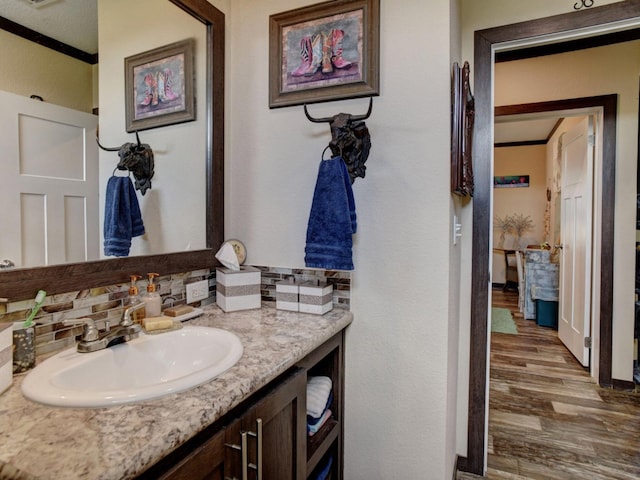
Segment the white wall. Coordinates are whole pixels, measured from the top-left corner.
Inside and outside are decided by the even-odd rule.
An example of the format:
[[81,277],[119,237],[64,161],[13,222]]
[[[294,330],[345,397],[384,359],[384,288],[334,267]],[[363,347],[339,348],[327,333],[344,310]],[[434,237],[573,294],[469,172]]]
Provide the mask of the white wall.
[[[469,277],[462,278],[461,274],[465,261],[469,261],[471,253],[470,229],[465,230],[453,242],[453,232],[457,224],[462,225],[466,223],[464,218],[465,212],[471,210],[467,206],[471,201],[470,197],[461,197],[451,194],[450,207],[450,219],[449,232],[452,245],[450,249],[449,276],[449,331],[448,335],[449,343],[448,349],[449,357],[447,361],[449,366],[448,393],[447,397],[448,415],[453,418],[448,420],[449,424],[455,423],[455,431],[450,433],[452,438],[447,438],[447,442],[453,442],[453,449],[446,450],[462,456],[466,456],[468,420],[468,404],[467,400],[469,387],[468,368],[468,345],[460,345],[461,316],[467,316],[469,299],[463,299],[460,294],[461,284],[469,284]],[[450,1],[451,12],[450,17],[451,26],[450,39],[450,65],[457,63],[463,66],[464,60],[461,55],[461,0]],[[445,463],[449,464],[451,460],[447,458]]]
[[[462,59],[470,62],[472,80],[474,71],[473,65],[474,51],[474,32],[483,29],[555,15],[573,12],[574,1],[540,0],[533,2],[506,0],[461,0],[461,7]],[[469,361],[470,301],[471,295],[469,283],[463,280],[460,284],[459,293],[461,314],[460,320],[459,394],[458,403],[460,412],[466,412],[468,405],[468,389],[464,382],[468,380],[469,373],[468,369]],[[470,278],[472,261],[471,256],[471,244],[466,241],[468,237],[463,237],[461,279]],[[462,227],[463,231],[471,231],[473,213],[472,204],[466,204],[461,211]],[[460,413],[458,420],[458,452],[466,452],[466,425],[462,427],[462,421],[467,421]],[[604,0],[597,2],[598,6],[618,2],[618,0]]]
[[[574,2],[543,0],[533,3],[501,0],[462,0],[461,28],[457,21],[458,1],[403,0],[402,9],[390,0],[381,0],[381,96],[374,99],[373,115],[367,122],[373,142],[366,178],[354,183],[359,229],[355,237],[352,306],[356,321],[349,329],[347,344],[346,479],[450,478],[454,451],[465,455],[468,370],[471,204],[449,195],[449,118],[451,61],[473,59],[473,30],[570,11]],[[227,14],[226,203],[226,236],[242,238],[248,248],[248,263],[302,268],[306,225],[320,154],[330,138],[327,126],[307,123],[301,107],[268,110],[268,15],[315,3],[311,0],[274,0],[267,2],[221,0],[213,3]],[[101,61],[101,73],[108,68],[113,85],[116,101],[101,102],[101,126],[109,142],[119,144],[130,138],[124,132],[122,65],[122,58],[158,45],[141,36],[137,44],[110,62]],[[360,99],[310,106],[312,113],[321,116],[342,112],[364,113],[368,101]],[[168,127],[152,132],[160,136],[148,142],[162,150],[181,151],[181,159],[202,158],[199,152],[165,143],[161,134],[179,127]],[[450,248],[451,213],[458,213],[463,222],[463,236],[458,247]],[[129,14],[112,20],[114,24],[130,19],[139,30],[141,17],[131,13],[132,3],[117,0]],[[162,44],[181,38],[173,38],[174,18],[162,27]],[[456,32],[462,28],[462,56]],[[166,172],[167,155],[157,169]],[[197,218],[193,211],[182,209],[191,218]],[[460,333],[459,356],[455,338]],[[464,321],[458,326],[458,311]]]
[[[471,62],[473,58],[473,41],[474,31],[526,21],[534,19],[575,12],[574,6],[577,2],[573,0],[537,0],[533,2],[522,0],[462,0],[462,56]],[[593,6],[601,6],[619,2],[623,0],[598,0]]]
[[[494,215],[502,218],[507,215],[520,214],[530,217],[533,225],[532,230],[524,232],[522,240],[531,243],[542,243],[544,239],[544,214],[546,203],[546,145],[537,145],[533,146],[503,147],[494,149],[494,176],[529,175],[529,186],[518,188],[494,188]],[[505,248],[522,248],[527,245],[508,245],[508,238],[504,245]],[[494,247],[498,247],[499,231],[494,231]]]
[[4,30],[0,30],[0,59],[2,59],[2,73],[0,77],[0,89],[27,97],[31,95],[39,95],[47,102],[77,110],[90,113],[93,106],[92,87],[93,66],[10,33]]
[[[124,97],[124,58],[188,38],[195,39],[194,66],[195,71],[196,121],[146,130],[139,132],[141,141],[150,145],[154,152],[155,170],[151,189],[143,196],[138,192],[138,198],[146,231],[145,236],[133,238],[131,255],[162,253],[205,248],[205,212],[202,206],[205,196],[205,72],[206,30],[204,25],[168,1],[140,0],[133,2],[126,0],[100,0],[99,6],[100,90],[100,139],[103,146],[117,147],[126,142],[135,142],[135,134],[126,132]],[[119,160],[116,152],[100,151],[100,195],[103,199],[105,186]],[[228,1],[211,2],[222,10],[228,7]],[[100,224],[102,229],[104,212],[101,206]]]
[[[632,377],[633,277],[633,262],[629,261],[633,254],[636,185],[638,84],[639,60],[637,46],[627,46],[631,51],[623,59],[603,53],[602,58],[603,64],[598,64],[591,56],[593,50],[571,53],[578,58],[584,58],[584,64],[594,67],[579,76],[579,82],[571,77],[576,68],[567,68],[567,57],[559,56],[555,64],[545,64],[545,58],[531,59],[525,62],[531,62],[528,72],[520,71],[520,78],[506,77],[504,84],[511,88],[498,88],[497,82],[502,73],[514,69],[517,62],[500,63],[496,67],[496,92],[495,105],[501,105],[614,93],[622,94],[618,106],[618,145],[616,173],[615,231],[614,254],[614,275],[613,378],[630,381]],[[462,0],[463,58],[473,59],[473,31],[573,11],[573,2],[559,2],[552,0],[542,0],[534,3],[499,0]],[[553,79],[552,87],[542,92],[538,89],[545,84],[538,75],[542,70],[548,70]],[[618,2],[606,1],[598,2],[598,6]],[[521,88],[526,94],[515,94]],[[462,327],[463,336],[466,330]]]
[[[349,328],[347,343],[346,479],[428,478],[450,478],[454,452],[465,454],[467,401],[471,204],[449,195],[449,132],[450,72],[452,60],[473,60],[472,34],[474,30],[572,10],[571,6],[552,0],[530,3],[499,0],[462,0],[462,56],[457,40],[457,1],[404,0],[401,10],[390,0],[381,0],[381,96],[374,99],[373,115],[367,122],[373,142],[366,178],[354,182],[359,229],[354,239],[354,270],[352,278],[352,308],[356,322]],[[301,106],[268,110],[268,15],[315,3],[311,0],[274,0],[267,2],[228,0],[219,7],[227,14],[226,205],[226,235],[243,239],[248,248],[248,263],[302,268],[306,226],[320,155],[329,140],[328,126],[307,123]],[[321,116],[344,112],[363,113],[368,101],[357,99],[310,106],[311,113]],[[463,235],[458,246],[451,248],[451,213],[458,213],[463,222]],[[116,134],[123,135],[123,125],[113,127]],[[455,342],[460,333],[460,353]]]
[[[536,145],[534,146],[500,147],[494,149],[494,176],[517,175],[529,175],[529,186],[518,188],[494,188],[493,218],[503,218],[516,214],[520,214],[531,219],[533,226],[532,230],[525,232],[519,242],[515,233],[506,234],[502,246],[500,243],[502,231],[494,228],[493,235],[493,248],[521,249],[530,244],[541,244],[544,240],[544,220],[546,205],[546,145]],[[491,283],[505,283],[505,261],[503,253],[494,251],[492,255],[493,262],[491,273]]]
[[[617,145],[614,258],[613,351],[612,366],[613,378],[631,381],[633,373],[633,340],[635,263],[632,259],[635,249],[636,186],[638,126],[638,83],[640,76],[640,41],[636,41],[553,56],[497,64],[496,69],[496,104],[524,103],[557,99],[583,97],[618,93]],[[515,91],[512,85],[518,85],[522,88]],[[511,88],[501,88],[507,85]]]
[[[450,318],[450,211],[453,207],[449,191],[450,27],[450,1],[405,0],[401,8],[389,0],[381,0],[381,97],[374,98],[373,113],[367,123],[373,143],[365,179],[356,179],[354,186],[359,228],[354,240],[354,271],[352,277],[352,310],[356,318],[347,335],[345,475],[348,479],[428,478],[433,479],[451,478],[455,449],[457,321]],[[248,249],[248,263],[302,268],[306,227],[320,156],[330,137],[328,126],[308,123],[301,106],[272,110],[268,109],[268,15],[315,3],[308,0],[275,0],[268,2],[237,0],[232,3],[229,27],[231,50],[230,73],[230,157],[227,166],[227,236],[242,238]],[[367,106],[366,98],[310,106],[312,115],[323,116],[342,112],[363,113]]]

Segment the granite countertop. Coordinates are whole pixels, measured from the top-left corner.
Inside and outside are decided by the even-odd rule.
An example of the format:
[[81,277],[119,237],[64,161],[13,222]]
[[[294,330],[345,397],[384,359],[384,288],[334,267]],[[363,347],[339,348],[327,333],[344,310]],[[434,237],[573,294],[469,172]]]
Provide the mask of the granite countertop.
[[49,407],[32,402],[22,396],[20,386],[24,375],[15,375],[12,387],[0,395],[0,479],[104,479],[115,480],[134,478],[190,438],[299,361],[352,322],[352,313],[338,307],[322,316],[276,310],[272,303],[265,303],[261,309],[230,313],[224,313],[215,305],[204,307],[204,315],[185,323],[222,328],[233,332],[241,339],[244,349],[243,356],[235,366],[214,380],[190,390],[149,401],[115,407],[86,409]]

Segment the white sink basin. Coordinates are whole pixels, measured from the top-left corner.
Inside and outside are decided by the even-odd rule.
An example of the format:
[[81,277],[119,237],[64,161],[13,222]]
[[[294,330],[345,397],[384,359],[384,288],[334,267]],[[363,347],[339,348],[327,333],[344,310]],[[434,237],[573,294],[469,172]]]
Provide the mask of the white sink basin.
[[140,334],[138,338],[122,344],[92,353],[78,353],[74,347],[45,360],[26,376],[22,384],[23,395],[34,401],[49,405],[67,407],[105,407],[143,401],[186,390],[211,380],[236,364],[243,354],[242,344],[235,334],[222,329],[194,326],[186,326],[179,330],[153,335]]

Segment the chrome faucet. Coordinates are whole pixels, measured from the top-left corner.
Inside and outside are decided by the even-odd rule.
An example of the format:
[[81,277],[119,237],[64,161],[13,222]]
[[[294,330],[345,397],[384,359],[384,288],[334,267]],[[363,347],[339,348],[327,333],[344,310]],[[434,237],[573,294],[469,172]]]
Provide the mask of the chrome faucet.
[[69,325],[83,325],[83,333],[81,339],[78,343],[77,350],[80,353],[88,353],[104,349],[130,340],[136,338],[141,330],[141,326],[132,322],[131,313],[139,309],[143,308],[145,304],[141,303],[125,309],[120,323],[112,329],[107,321],[105,331],[101,332],[97,328],[93,319],[87,317],[83,318],[64,320],[62,324]]
[[128,307],[123,311],[123,315],[119,326],[130,326],[134,325],[131,315],[132,313],[145,307],[144,301],[139,303]]

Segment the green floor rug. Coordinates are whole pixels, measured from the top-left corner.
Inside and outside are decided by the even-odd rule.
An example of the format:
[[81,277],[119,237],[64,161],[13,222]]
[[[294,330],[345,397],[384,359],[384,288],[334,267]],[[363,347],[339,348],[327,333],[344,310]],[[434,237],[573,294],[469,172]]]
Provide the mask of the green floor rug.
[[516,334],[518,333],[517,327],[515,323],[509,310],[504,308],[497,308],[493,307],[491,310],[491,331],[495,333]]

